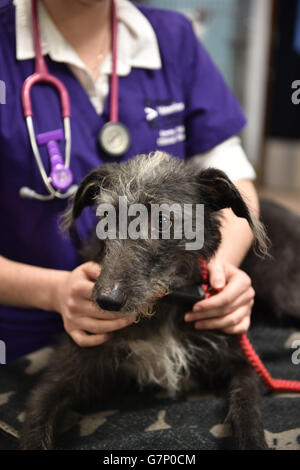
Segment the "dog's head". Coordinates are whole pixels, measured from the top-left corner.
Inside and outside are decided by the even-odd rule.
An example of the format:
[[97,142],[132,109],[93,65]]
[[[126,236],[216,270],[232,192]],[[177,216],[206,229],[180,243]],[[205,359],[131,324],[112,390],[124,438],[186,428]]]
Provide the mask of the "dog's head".
[[220,244],[220,210],[230,207],[237,216],[247,219],[262,249],[264,242],[259,224],[254,221],[243,199],[235,186],[222,171],[211,169],[200,171],[189,165],[162,152],[156,152],[149,155],[140,155],[125,163],[119,164],[105,164],[88,174],[81,183],[76,194],[71,211],[71,223],[78,218],[85,207],[92,205],[96,206],[99,219],[96,230],[98,238],[97,247],[93,246],[92,258],[101,264],[101,273],[95,285],[93,297],[104,310],[118,311],[148,315],[156,300],[167,293],[171,288],[184,286],[201,280],[198,264],[199,254],[209,261]]

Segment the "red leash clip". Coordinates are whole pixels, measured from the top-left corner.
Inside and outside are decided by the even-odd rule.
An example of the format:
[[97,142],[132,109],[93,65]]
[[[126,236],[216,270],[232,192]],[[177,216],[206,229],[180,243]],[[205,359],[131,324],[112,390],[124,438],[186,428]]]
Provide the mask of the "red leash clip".
[[[241,348],[247,359],[260,378],[263,384],[267,387],[273,391],[296,392],[300,393],[300,381],[286,380],[279,379],[275,379],[270,375],[252,346],[246,334],[238,334],[237,337]],[[206,299],[218,292],[209,286],[209,279],[208,268],[205,260],[201,257],[199,260],[201,272],[203,283],[202,287],[205,293]]]

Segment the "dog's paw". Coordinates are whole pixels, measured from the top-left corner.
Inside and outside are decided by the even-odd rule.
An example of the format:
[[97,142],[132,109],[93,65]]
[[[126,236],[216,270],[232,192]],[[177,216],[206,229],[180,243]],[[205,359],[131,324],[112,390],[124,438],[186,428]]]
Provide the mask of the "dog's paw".
[[20,439],[19,450],[51,450],[53,447],[53,441],[51,436],[46,434],[45,428],[40,427],[36,427],[29,430],[28,428],[21,433]]

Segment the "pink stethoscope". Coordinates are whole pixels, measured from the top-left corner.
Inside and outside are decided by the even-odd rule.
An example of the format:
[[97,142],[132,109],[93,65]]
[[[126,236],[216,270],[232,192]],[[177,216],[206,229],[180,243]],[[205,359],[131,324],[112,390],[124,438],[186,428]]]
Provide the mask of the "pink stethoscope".
[[[35,53],[35,72],[26,79],[22,88],[22,105],[31,146],[41,177],[49,194],[43,195],[27,187],[21,187],[19,193],[22,198],[36,199],[42,201],[48,201],[56,198],[65,199],[74,194],[78,186],[73,184],[73,177],[70,167],[71,150],[70,103],[68,91],[63,83],[57,78],[49,73],[46,63],[41,51],[38,21],[37,0],[32,0],[32,12],[33,34]],[[112,6],[112,72],[110,82],[111,87],[110,104],[110,120],[102,128],[99,134],[99,143],[103,151],[109,156],[118,158],[126,152],[130,145],[130,135],[127,127],[118,121],[118,76],[116,71],[117,55],[117,18],[114,0],[111,0]],[[31,90],[34,85],[41,82],[49,84],[57,90],[60,100],[62,117],[64,130],[58,129],[36,135],[34,130],[31,97]],[[47,175],[39,150],[40,145],[46,145],[50,160],[50,176]],[[57,141],[65,139],[65,160],[63,160]]]

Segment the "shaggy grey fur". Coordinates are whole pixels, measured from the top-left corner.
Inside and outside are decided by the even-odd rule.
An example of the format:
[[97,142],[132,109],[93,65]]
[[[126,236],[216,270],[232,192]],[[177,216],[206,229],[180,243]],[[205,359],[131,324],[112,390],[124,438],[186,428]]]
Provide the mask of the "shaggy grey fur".
[[[238,191],[223,172],[213,169],[201,171],[161,152],[149,155],[141,155],[121,165],[113,164],[103,165],[89,174],[80,185],[68,217],[69,223],[74,222],[86,206],[109,202],[117,206],[119,196],[127,196],[129,203],[176,203],[205,203],[205,243],[201,250],[185,251],[184,240],[98,240],[94,235],[84,250],[84,258],[101,264],[102,270],[93,290],[93,300],[100,305],[114,306],[125,315],[135,313],[139,321],[131,326],[115,332],[112,339],[103,345],[90,349],[79,348],[66,334],[55,352],[44,376],[29,398],[21,445],[22,449],[46,449],[53,448],[63,415],[67,407],[100,405],[105,398],[121,387],[124,394],[127,386],[134,382],[141,387],[154,384],[164,388],[173,396],[191,386],[197,386],[227,390],[229,407],[227,420],[232,424],[237,449],[266,449],[260,412],[258,379],[241,352],[236,338],[217,331],[196,331],[192,324],[184,322],[184,314],[192,305],[172,302],[162,295],[173,289],[202,282],[198,261],[199,254],[209,261],[220,244],[220,210],[230,206],[235,214],[246,219],[255,233],[259,250],[267,251],[262,225],[254,220]],[[278,268],[274,260],[260,261],[252,253],[247,260],[249,269],[255,277],[254,283],[265,298],[275,305],[277,301],[276,290],[281,281]],[[268,227],[271,240],[277,224],[276,217],[282,209],[271,206],[274,216]],[[293,260],[289,258],[286,273],[294,272],[293,282],[297,282],[300,271],[293,268]],[[267,266],[274,271],[269,277],[257,266]],[[267,278],[272,282],[268,289],[261,285]],[[269,205],[264,204],[263,211],[268,213]],[[282,242],[286,247],[289,242],[282,237]],[[293,302],[299,306],[299,300],[295,298]],[[293,229],[294,220],[289,228]]]

